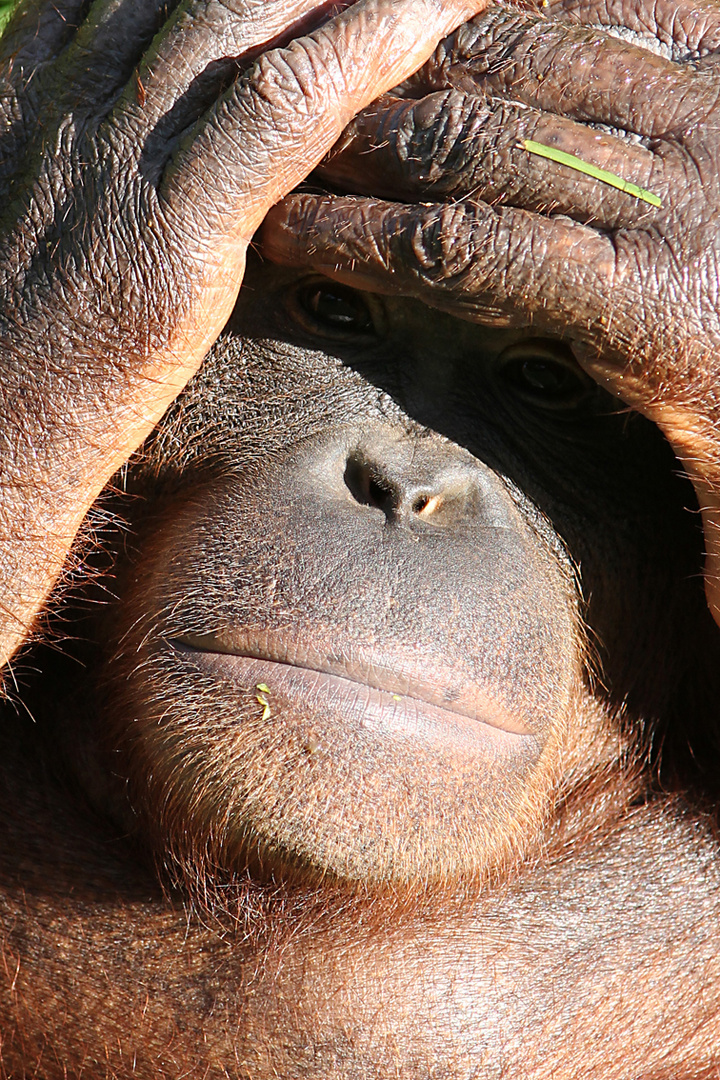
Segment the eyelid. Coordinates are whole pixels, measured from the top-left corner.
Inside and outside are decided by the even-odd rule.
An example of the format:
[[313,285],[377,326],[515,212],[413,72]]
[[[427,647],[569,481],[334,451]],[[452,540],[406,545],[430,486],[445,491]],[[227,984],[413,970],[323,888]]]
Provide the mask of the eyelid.
[[[591,395],[597,387],[593,380],[580,368],[569,347],[563,342],[537,338],[515,342],[500,353],[495,364],[496,377],[512,387],[514,393],[521,399],[540,408],[558,410],[575,408]],[[529,380],[523,382],[521,372],[524,365],[533,361],[538,361],[562,371],[567,381],[566,389],[560,383],[556,394],[551,389],[545,390],[539,386],[534,387]]]
[[543,359],[560,364],[592,382],[579,365],[569,345],[559,340],[537,337],[539,338],[525,338],[508,345],[498,356],[498,362],[502,363],[507,360],[524,359]]
[[[312,335],[339,341],[362,341],[367,342],[383,337],[385,332],[385,322],[378,298],[374,295],[342,284],[338,284],[326,278],[314,276],[298,283],[290,292],[287,299],[287,306],[291,318]],[[367,328],[360,328],[350,325],[334,325],[314,312],[308,302],[309,298],[323,292],[346,298],[349,304],[363,310],[367,318]]]

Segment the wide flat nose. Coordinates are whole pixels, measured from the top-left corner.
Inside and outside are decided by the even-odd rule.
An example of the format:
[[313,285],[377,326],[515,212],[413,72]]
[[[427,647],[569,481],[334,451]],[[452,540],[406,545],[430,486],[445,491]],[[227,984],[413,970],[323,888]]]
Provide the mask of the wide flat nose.
[[485,501],[482,471],[470,463],[460,460],[438,440],[380,440],[367,440],[349,451],[346,458],[343,479],[348,495],[358,504],[382,513],[389,523],[425,522],[430,525],[445,526],[476,517],[481,513]]

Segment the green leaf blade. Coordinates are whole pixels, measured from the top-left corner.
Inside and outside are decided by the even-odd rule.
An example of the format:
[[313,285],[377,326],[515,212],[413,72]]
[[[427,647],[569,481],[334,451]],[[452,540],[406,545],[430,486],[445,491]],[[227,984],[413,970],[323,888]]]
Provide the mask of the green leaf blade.
[[658,208],[662,207],[662,201],[657,195],[607,170],[602,169],[576,156],[550,146],[531,140],[523,140],[523,146],[526,151],[568,167],[624,192]]

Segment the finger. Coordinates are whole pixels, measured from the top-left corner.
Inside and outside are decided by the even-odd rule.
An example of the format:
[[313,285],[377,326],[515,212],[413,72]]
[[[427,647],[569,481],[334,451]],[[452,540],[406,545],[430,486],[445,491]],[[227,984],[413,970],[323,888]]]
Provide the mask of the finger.
[[142,88],[138,94],[135,86],[130,86],[130,99],[139,103],[144,130],[151,130],[173,110],[172,123],[167,129],[180,130],[207,108],[223,89],[235,80],[244,66],[248,66],[258,52],[287,43],[326,19],[330,10],[349,6],[350,0],[340,4],[325,0],[268,0],[264,3],[241,0],[184,0],[167,24],[155,45],[138,67],[137,86]]
[[72,115],[77,121],[83,112],[91,117],[101,117],[108,103],[116,98],[159,27],[175,5],[176,0],[97,0],[86,13],[87,4],[61,0],[59,4],[39,4],[34,0],[21,10],[8,39],[0,39],[0,47],[8,50],[4,70],[6,89],[0,88],[0,198],[25,168],[27,154],[35,155],[43,137],[51,137],[60,118]]
[[74,35],[87,7],[85,0],[24,0],[15,9],[0,40],[0,202],[6,202],[9,188],[23,167],[25,152],[40,128],[39,110],[33,103],[42,92],[37,79],[44,66],[61,52]]
[[89,6],[90,0],[22,0],[15,9],[0,40],[0,67],[13,82],[20,82],[41,64],[56,57],[73,37]]
[[374,200],[293,194],[269,213],[260,234],[264,256],[284,265],[301,266],[373,291],[411,296],[467,319],[509,325],[535,324],[540,328],[563,333],[568,326],[585,328],[580,332],[591,338],[612,298],[616,269],[615,247],[609,237],[566,219],[548,220],[522,210],[468,203],[412,206]]
[[[666,202],[674,173],[671,148],[657,155],[641,147],[559,117],[499,98],[447,89],[417,101],[386,96],[356,117],[316,173],[339,190],[401,201],[439,201],[469,197],[541,212],[563,213],[577,220],[594,223],[608,229],[644,223],[657,216],[657,209],[647,202],[648,191]],[[561,151],[645,189],[641,198],[526,149],[527,140]]]
[[444,41],[413,84],[420,94],[453,86],[471,93],[482,87],[550,112],[555,112],[577,121],[601,124],[646,138],[666,138],[682,134],[690,124],[703,121],[716,96],[713,86],[690,68],[678,65],[646,50],[613,37],[601,30],[502,8],[494,8]]
[[[184,147],[167,172],[160,193],[170,211],[181,214],[188,205],[200,205],[208,220],[228,236],[248,242],[269,208],[313,170],[355,113],[419,66],[428,57],[435,41],[479,6],[476,0],[363,0],[308,36],[295,41],[286,48],[265,53],[242,81],[236,84],[225,94],[206,122]],[[372,62],[368,62],[368,43],[373,47]]]
[[550,0],[549,11],[554,17],[571,19],[582,24],[606,27],[614,34],[659,54],[677,63],[704,60],[720,49],[720,6],[716,0],[693,0],[689,3],[676,0],[657,0],[652,4],[641,5],[634,0]]
[[[94,116],[101,116],[106,102],[115,98],[125,85],[155,36],[177,4],[178,0],[96,0],[53,71],[60,108],[75,113],[86,108]],[[134,86],[141,92],[135,79]]]

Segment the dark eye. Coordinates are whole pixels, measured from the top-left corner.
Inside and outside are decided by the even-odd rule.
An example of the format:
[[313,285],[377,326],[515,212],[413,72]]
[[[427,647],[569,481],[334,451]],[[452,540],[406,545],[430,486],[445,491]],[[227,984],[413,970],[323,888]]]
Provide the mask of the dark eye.
[[301,288],[295,296],[295,305],[296,313],[305,327],[313,332],[335,337],[367,336],[375,333],[374,321],[366,297],[358,291],[341,285],[314,282]]
[[578,366],[569,348],[562,343],[544,340],[528,340],[511,345],[498,357],[498,373],[504,384],[510,386],[516,395],[530,403],[541,407],[559,409],[575,407],[593,391],[595,384]]

